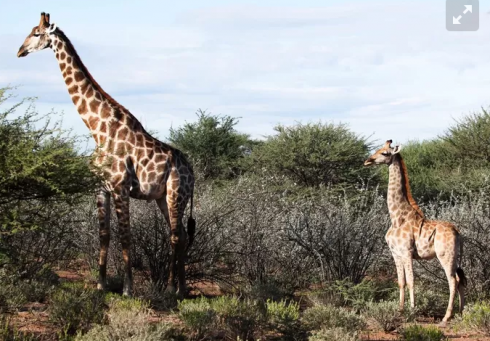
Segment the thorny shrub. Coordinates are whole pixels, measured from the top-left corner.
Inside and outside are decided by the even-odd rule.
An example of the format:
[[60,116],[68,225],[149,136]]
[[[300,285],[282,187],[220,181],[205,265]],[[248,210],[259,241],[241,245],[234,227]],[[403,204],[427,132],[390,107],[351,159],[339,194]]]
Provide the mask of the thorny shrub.
[[329,305],[316,305],[309,308],[304,311],[302,318],[303,323],[308,330],[318,330],[324,328],[342,328],[348,331],[357,331],[363,329],[366,325],[363,317],[353,312],[346,309]]
[[403,323],[412,321],[415,317],[416,311],[411,309],[405,305],[404,309],[404,313],[399,310],[399,303],[395,301],[381,301],[379,302],[371,302],[367,304],[364,311],[364,315],[366,319],[374,321],[382,330],[386,332],[390,332],[395,330],[400,327]]
[[412,325],[401,328],[400,333],[400,341],[443,341],[448,340],[444,334],[438,327],[434,326],[428,326],[426,327],[418,325]]

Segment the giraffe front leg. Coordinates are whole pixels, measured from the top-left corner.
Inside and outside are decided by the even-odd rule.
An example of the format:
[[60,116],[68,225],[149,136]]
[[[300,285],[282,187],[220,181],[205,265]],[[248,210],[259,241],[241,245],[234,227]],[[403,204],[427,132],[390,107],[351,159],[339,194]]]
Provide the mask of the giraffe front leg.
[[97,287],[100,290],[105,290],[106,286],[107,257],[110,241],[110,193],[105,190],[101,190],[97,196],[97,205],[99,225],[99,239],[100,243],[99,258],[99,277]]
[[409,290],[410,298],[410,306],[413,310],[415,307],[414,286],[413,262],[413,261],[412,257],[407,255],[403,260],[406,279],[407,285]]
[[399,288],[399,310],[402,311],[404,310],[405,288],[405,275],[403,263],[402,258],[394,254],[393,255],[397,271],[398,282]]
[[119,236],[122,248],[123,257],[125,274],[123,290],[123,295],[128,296],[132,295],[133,280],[132,273],[131,257],[130,253],[131,243],[130,218],[129,213],[129,196],[124,190],[122,194],[114,194],[114,200],[118,222],[118,228]]

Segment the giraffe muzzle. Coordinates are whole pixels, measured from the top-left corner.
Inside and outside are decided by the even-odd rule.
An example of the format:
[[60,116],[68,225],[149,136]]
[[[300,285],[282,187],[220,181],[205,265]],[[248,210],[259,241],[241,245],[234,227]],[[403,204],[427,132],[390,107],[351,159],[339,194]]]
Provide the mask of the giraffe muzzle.
[[30,53],[23,47],[25,46],[21,46],[17,54],[17,57],[24,57],[28,55]]

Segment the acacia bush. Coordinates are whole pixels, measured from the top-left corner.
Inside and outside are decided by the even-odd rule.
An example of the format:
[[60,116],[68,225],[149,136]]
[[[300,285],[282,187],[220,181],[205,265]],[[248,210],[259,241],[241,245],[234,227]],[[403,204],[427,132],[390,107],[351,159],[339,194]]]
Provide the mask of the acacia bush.
[[[469,191],[473,191],[488,187],[490,176],[489,167],[480,160],[460,156],[462,152],[445,139],[438,138],[436,139],[421,141],[410,141],[404,144],[402,153],[407,167],[413,196],[420,203],[431,203],[449,201],[454,197],[467,194]],[[387,167],[380,171],[384,180],[382,184],[383,189],[388,182],[388,172]]]
[[314,200],[296,201],[288,214],[285,229],[289,239],[301,247],[313,258],[323,282],[330,282],[347,279],[354,283],[359,283],[380,259],[385,248],[385,244],[383,238],[390,225],[389,217],[384,199],[375,192],[360,191],[358,197],[337,196],[331,195],[326,191]]
[[400,340],[405,341],[443,341],[448,339],[444,334],[438,327],[434,326],[430,326],[426,327],[418,325],[411,325],[402,328],[400,332],[401,335]]
[[[470,191],[477,191],[484,187],[488,188],[490,176],[490,149],[487,142],[490,137],[490,115],[487,110],[483,109],[481,111],[468,114],[458,120],[439,137],[422,141],[409,141],[403,144],[403,156],[409,173],[413,195],[418,200],[425,203],[450,200],[455,196],[464,195]],[[381,173],[383,178],[382,183],[387,183],[388,172],[385,168]]]
[[391,332],[402,326],[403,323],[412,322],[415,318],[417,314],[417,308],[411,309],[406,301],[403,313],[399,309],[399,301],[385,301],[383,300],[378,302],[368,302],[364,310],[363,314],[367,320],[370,320],[374,322],[385,332]]
[[305,310],[302,319],[303,323],[308,330],[319,330],[323,328],[341,328],[347,331],[352,332],[358,331],[364,328],[367,325],[362,316],[359,315],[354,312],[341,307],[337,307],[327,304],[317,304]]
[[267,169],[268,172],[286,176],[301,186],[314,187],[325,185],[357,186],[371,174],[371,170],[363,167],[363,162],[367,155],[371,145],[365,138],[354,133],[344,124],[336,124],[311,123],[307,124],[299,124],[289,127],[279,125],[275,127],[276,134],[271,136],[262,144],[253,150],[251,156],[258,169]]
[[358,332],[350,332],[342,328],[323,328],[313,332],[311,336],[308,339],[308,341],[324,341],[328,340],[343,341],[357,341],[361,340],[360,336]]
[[73,240],[76,233],[76,221],[72,215],[85,195],[93,191],[99,180],[90,170],[89,161],[77,147],[79,138],[62,129],[59,121],[52,122],[56,113],[41,115],[36,111],[34,99],[25,99],[13,104],[14,99],[12,93],[13,89],[0,89],[0,266],[21,279],[31,279],[53,264],[72,257]]
[[150,323],[149,321],[152,315],[147,303],[137,299],[124,298],[107,295],[106,299],[108,307],[106,314],[108,323],[95,325],[85,334],[79,331],[75,339],[77,341],[89,341],[93,340],[102,341],[125,340],[139,341],[156,340],[180,340],[184,339],[179,330],[169,323]]
[[193,165],[197,172],[197,178],[202,180],[215,179],[228,179],[233,178],[242,173],[246,170],[244,160],[258,142],[251,140],[247,134],[240,133],[234,128],[238,123],[238,119],[228,116],[222,116],[209,114],[204,111],[200,110],[197,113],[198,121],[191,123],[186,123],[181,127],[175,129],[170,127],[169,141],[176,147],[188,155]]
[[487,301],[482,301],[476,303],[470,304],[466,307],[461,318],[458,322],[459,327],[469,330],[477,330],[483,333],[488,336],[490,336],[490,303]]
[[236,297],[223,296],[215,299],[209,299],[202,297],[192,300],[184,300],[178,303],[179,316],[190,330],[194,339],[202,339],[205,337],[213,337],[220,333],[224,333],[228,339],[235,340],[239,338],[243,340],[253,340],[254,335],[259,331],[264,321],[264,315],[259,308],[257,302],[249,300],[241,300]]
[[[195,242],[188,251],[187,270],[187,280],[191,283],[206,281],[217,283],[225,290],[239,291],[259,300],[278,299],[292,295],[295,290],[308,287],[313,281],[323,283],[347,279],[354,283],[359,283],[370,269],[374,269],[382,258],[385,245],[383,237],[388,227],[388,216],[383,201],[375,192],[360,191],[356,198],[342,197],[328,191],[317,191],[312,195],[287,194],[287,183],[282,177],[247,175],[221,187],[203,185],[196,191],[194,212],[197,223]],[[131,207],[133,242],[133,261],[135,269],[140,270],[160,290],[165,289],[170,250],[167,227],[163,217],[154,203],[132,200]],[[99,244],[96,226],[96,212],[92,203],[84,210],[88,216],[83,226],[85,242],[80,240],[80,245],[90,257],[95,270]],[[114,216],[112,222],[113,240],[110,253],[110,263],[115,269],[122,264],[120,248],[117,238],[117,222]]]
[[83,283],[69,283],[62,286],[54,293],[51,299],[50,312],[50,320],[57,324],[66,335],[75,335],[78,331],[85,332],[94,324],[101,324],[104,318],[104,312],[105,300],[103,292],[89,288],[85,288]]

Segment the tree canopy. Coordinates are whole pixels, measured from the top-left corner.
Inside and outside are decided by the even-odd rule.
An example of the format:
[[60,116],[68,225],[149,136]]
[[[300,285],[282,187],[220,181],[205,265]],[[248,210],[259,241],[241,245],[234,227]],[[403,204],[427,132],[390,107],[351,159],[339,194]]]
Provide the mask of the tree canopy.
[[[58,123],[51,124],[53,114],[41,115],[35,110],[34,99],[25,99],[8,107],[7,101],[13,97],[7,92],[11,89],[0,89],[0,209],[3,229],[10,229],[13,225],[25,227],[42,224],[39,208],[44,203],[54,204],[75,202],[79,198],[93,190],[98,180],[89,169],[89,159],[79,154],[77,147],[77,138],[73,137],[61,128]],[[27,105],[27,110],[22,114],[17,113],[21,108]]]
[[301,186],[316,187],[323,185],[352,185],[358,183],[360,179],[368,174],[369,170],[363,167],[363,161],[367,157],[370,145],[365,138],[354,133],[344,124],[307,123],[288,127],[281,125],[275,127],[276,134],[268,137],[264,143],[253,151],[252,155],[257,167],[267,168],[271,172],[287,176]]
[[229,179],[234,177],[242,172],[244,166],[242,163],[244,157],[249,154],[251,149],[255,142],[250,139],[249,135],[237,132],[235,128],[238,122],[237,118],[209,114],[204,111],[200,110],[197,113],[198,121],[191,123],[186,123],[181,127],[175,129],[171,127],[169,139],[171,143],[189,156],[192,163],[197,172],[201,173],[204,179]]

